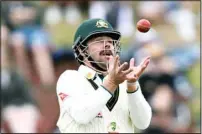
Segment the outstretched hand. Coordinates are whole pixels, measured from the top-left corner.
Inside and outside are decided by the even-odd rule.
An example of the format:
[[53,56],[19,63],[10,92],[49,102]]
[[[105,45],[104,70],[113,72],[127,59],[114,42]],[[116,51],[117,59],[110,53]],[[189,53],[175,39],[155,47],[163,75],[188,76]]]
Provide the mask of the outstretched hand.
[[128,63],[126,62],[120,65],[119,66],[120,62],[119,57],[117,54],[115,57],[111,56],[107,57],[109,58],[108,67],[108,76],[104,78],[103,82],[103,86],[107,89],[112,93],[117,89],[118,85],[126,80],[126,75],[133,71],[132,69],[123,70],[127,67]]
[[108,69],[108,77],[105,78],[103,82],[103,86],[107,88],[111,92],[113,93],[115,91],[119,84],[120,84],[126,80],[128,81],[126,82],[132,83],[136,82],[140,76],[146,68],[148,65],[150,61],[150,57],[146,57],[138,66],[135,66],[134,58],[133,57],[130,61],[129,68],[125,70],[123,70],[127,67],[128,63],[126,62],[120,65],[120,62],[119,57],[117,54],[115,57],[109,56]]
[[124,81],[125,81],[127,74],[131,73],[133,71],[131,67],[131,70],[130,68],[126,70],[123,70],[127,67],[128,63],[126,62],[124,62],[124,63],[120,65],[120,60],[118,55],[117,55],[114,57],[111,56],[109,59],[108,68],[108,74],[110,79],[113,80],[116,85],[118,85]]
[[126,75],[126,80],[131,83],[136,82],[141,75],[144,71],[148,65],[150,61],[150,57],[149,56],[147,57],[143,60],[142,61],[138,66],[135,66],[135,63],[134,58],[131,58],[130,60],[129,69],[130,69],[133,71],[131,72]]

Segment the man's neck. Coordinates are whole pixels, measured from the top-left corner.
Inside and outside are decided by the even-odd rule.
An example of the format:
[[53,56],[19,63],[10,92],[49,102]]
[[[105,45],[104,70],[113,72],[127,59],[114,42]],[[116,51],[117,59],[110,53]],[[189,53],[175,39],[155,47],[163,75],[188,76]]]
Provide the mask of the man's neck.
[[87,61],[84,65],[94,70],[95,72],[96,70],[96,73],[105,77],[107,74],[107,72],[101,71],[95,68],[88,62]]
[[103,80],[105,76],[102,74],[98,74],[98,75],[102,81],[103,81]]

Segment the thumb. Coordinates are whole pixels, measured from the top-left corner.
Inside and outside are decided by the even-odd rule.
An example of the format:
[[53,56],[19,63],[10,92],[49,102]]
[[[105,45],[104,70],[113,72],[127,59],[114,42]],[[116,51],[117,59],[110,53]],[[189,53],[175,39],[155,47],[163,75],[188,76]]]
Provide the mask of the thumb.
[[108,70],[112,70],[113,68],[114,61],[114,57],[113,56],[109,56],[108,65]]

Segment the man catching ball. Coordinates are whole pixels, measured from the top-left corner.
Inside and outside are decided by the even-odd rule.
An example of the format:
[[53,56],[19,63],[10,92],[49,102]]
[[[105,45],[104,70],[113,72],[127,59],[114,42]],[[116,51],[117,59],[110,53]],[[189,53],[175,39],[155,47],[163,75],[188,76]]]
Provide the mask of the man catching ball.
[[120,32],[114,30],[108,22],[102,19],[90,19],[85,21],[80,25],[75,34],[73,49],[77,60],[80,64],[78,71],[74,70],[66,70],[59,78],[57,84],[57,94],[60,107],[60,114],[57,125],[62,133],[134,133],[134,126],[140,129],[146,129],[150,123],[152,115],[151,108],[141,92],[141,88],[139,84],[138,79],[150,62],[150,57],[146,57],[137,67],[134,63],[134,58],[131,59],[129,64],[126,62],[121,64],[119,59],[120,47],[120,40],[121,36]]

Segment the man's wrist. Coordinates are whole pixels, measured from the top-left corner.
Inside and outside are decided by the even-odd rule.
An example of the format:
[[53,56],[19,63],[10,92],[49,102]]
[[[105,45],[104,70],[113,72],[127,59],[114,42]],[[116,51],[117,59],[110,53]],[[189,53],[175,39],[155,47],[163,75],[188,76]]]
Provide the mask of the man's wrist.
[[104,80],[102,86],[106,89],[113,94],[114,94],[114,93],[118,86],[112,82],[111,82],[108,80]]
[[127,81],[127,92],[130,93],[136,92],[137,88],[138,89],[136,80],[135,82],[131,82]]
[[137,87],[136,90],[127,90],[127,93],[131,94],[136,92],[137,90],[138,92],[139,87]]
[[106,90],[109,94],[111,94],[112,97],[114,94],[114,92],[112,92],[108,89],[102,85],[101,86],[102,88]]
[[127,85],[132,86],[136,86],[136,81],[130,82],[131,81],[127,81]]

